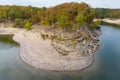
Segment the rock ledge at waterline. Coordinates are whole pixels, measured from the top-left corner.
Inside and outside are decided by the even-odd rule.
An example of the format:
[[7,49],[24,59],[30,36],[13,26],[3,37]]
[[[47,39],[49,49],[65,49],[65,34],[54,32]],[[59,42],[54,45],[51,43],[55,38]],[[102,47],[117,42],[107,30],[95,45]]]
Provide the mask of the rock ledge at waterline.
[[[77,33],[77,32],[73,35],[74,34],[63,33],[65,34],[60,34],[54,33],[47,31],[41,30],[37,31],[33,30],[29,31],[23,30],[13,29],[14,32],[11,31],[11,32],[8,31],[9,29],[8,30],[3,28],[3,32],[6,33],[4,32],[15,34],[13,38],[16,41],[20,44],[20,55],[21,59],[30,65],[31,65],[34,67],[42,69],[50,70],[65,71],[80,70],[90,65],[93,61],[95,52],[98,50],[101,44],[97,37],[99,37],[101,33],[99,30],[95,30],[91,32],[91,31],[86,28],[85,30],[81,29],[81,31]],[[61,38],[58,38],[54,40],[49,37],[56,34],[56,35]],[[43,34],[47,34],[47,37],[49,38],[44,39],[40,36]]]

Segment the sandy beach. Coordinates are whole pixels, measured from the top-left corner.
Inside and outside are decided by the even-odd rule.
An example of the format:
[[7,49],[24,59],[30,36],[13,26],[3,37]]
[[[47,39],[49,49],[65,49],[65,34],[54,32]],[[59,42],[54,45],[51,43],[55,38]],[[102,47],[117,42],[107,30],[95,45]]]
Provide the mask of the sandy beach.
[[105,19],[94,19],[94,21],[100,20],[105,22],[115,24],[120,25],[120,19],[111,19],[107,18]]
[[110,20],[112,19],[101,19],[105,22],[115,24],[120,25],[120,19]]

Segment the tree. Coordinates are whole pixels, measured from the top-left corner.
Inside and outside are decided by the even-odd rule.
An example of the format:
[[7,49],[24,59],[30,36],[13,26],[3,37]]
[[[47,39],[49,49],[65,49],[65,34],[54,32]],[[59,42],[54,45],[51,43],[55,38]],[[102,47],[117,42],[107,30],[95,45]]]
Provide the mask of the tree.
[[93,21],[95,16],[93,15],[95,15],[95,11],[94,10],[90,10],[89,8],[88,13],[86,16],[86,20],[87,24],[91,24]]
[[87,24],[86,19],[85,11],[79,11],[76,18],[76,21],[79,26],[83,26]]
[[70,27],[70,18],[69,13],[64,11],[63,9],[62,12],[61,10],[58,16],[58,26],[65,30],[69,27]]
[[32,22],[35,23],[39,23],[40,22],[40,18],[39,14],[36,14],[32,16]]

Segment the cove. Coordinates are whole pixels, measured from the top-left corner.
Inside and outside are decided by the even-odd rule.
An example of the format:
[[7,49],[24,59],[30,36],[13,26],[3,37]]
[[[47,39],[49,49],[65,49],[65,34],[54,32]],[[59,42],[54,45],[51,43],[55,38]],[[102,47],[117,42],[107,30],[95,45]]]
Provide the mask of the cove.
[[22,61],[19,56],[19,45],[15,43],[10,35],[1,35],[0,38],[0,80],[119,80],[120,78],[120,42],[120,29],[116,28],[113,27],[115,26],[109,26],[101,25],[101,30],[103,34],[100,37],[100,39],[102,43],[102,45],[100,49],[95,55],[95,59],[93,64],[89,67],[81,71],[71,72],[61,72],[49,71],[37,69],[30,66]]

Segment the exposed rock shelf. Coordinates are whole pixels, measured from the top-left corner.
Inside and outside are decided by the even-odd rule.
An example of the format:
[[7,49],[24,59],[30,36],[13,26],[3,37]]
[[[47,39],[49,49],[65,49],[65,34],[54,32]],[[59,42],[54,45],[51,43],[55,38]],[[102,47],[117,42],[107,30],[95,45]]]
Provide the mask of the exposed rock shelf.
[[[37,68],[49,70],[80,70],[86,67],[92,63],[94,58],[93,56],[94,54],[98,49],[100,45],[100,43],[98,39],[91,38],[91,40],[87,42],[88,41],[81,39],[84,41],[79,42],[80,37],[74,40],[78,42],[74,44],[74,48],[73,45],[69,45],[71,43],[71,42],[60,40],[54,39],[56,40],[46,39],[44,40],[40,35],[44,33],[23,32],[25,33],[23,33],[19,33],[15,34],[14,39],[16,41],[19,43],[20,43],[20,55],[23,60],[29,64]],[[67,44],[70,46],[66,46]]]
[[[49,32],[42,31],[42,30],[38,32],[37,30],[37,32],[33,30],[33,31],[18,30],[14,30],[14,32],[11,31],[10,33],[14,33],[15,34],[13,38],[16,41],[20,44],[20,56],[22,60],[31,65],[34,67],[42,69],[51,70],[63,71],[80,70],[90,65],[93,61],[95,52],[98,50],[101,44],[98,38],[100,36],[101,32],[98,30],[91,31],[86,28],[85,30],[81,29],[79,34],[79,30],[77,34],[77,31],[73,36],[73,33],[72,33],[68,35],[68,33],[61,34],[55,33],[57,34],[47,31]],[[48,38],[44,39],[43,40],[42,34],[48,34]],[[52,40],[50,36],[52,35],[54,35],[58,36],[53,39]],[[8,32],[5,28],[4,32]]]

